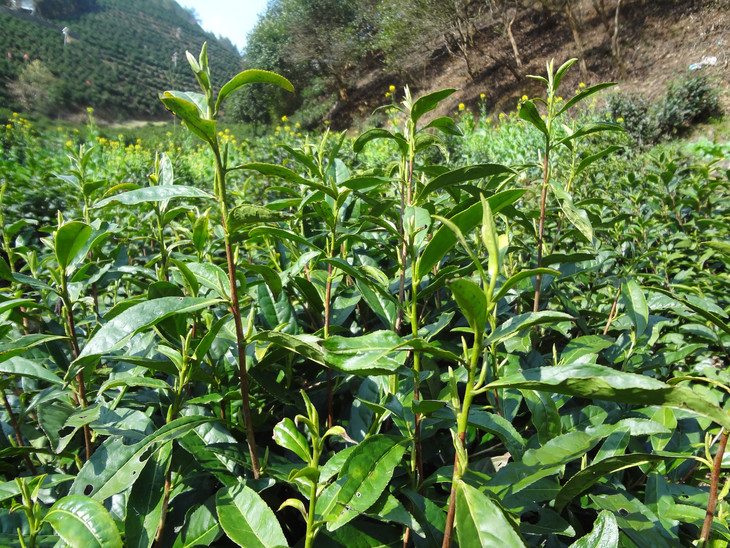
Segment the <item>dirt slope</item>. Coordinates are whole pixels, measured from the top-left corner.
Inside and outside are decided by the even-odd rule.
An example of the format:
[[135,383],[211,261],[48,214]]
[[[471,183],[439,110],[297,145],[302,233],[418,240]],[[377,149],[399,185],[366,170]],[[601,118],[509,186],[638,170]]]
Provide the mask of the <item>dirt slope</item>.
[[[668,82],[690,74],[709,75],[721,92],[721,100],[726,111],[730,105],[730,72],[728,68],[730,48],[730,0],[623,0],[620,12],[620,42],[627,69],[625,77],[621,77],[611,55],[610,38],[589,0],[584,0],[582,8],[588,84],[615,80],[621,92],[641,92],[653,98],[664,93]],[[411,66],[400,74],[386,73],[377,67],[365,74],[352,94],[352,108],[337,107],[332,114],[333,125],[348,126],[355,120],[368,116],[376,107],[386,102],[384,95],[391,83],[400,87],[407,83],[417,95],[450,87],[458,89],[434,115],[455,113],[460,102],[477,111],[480,95],[484,93],[488,112],[495,113],[512,109],[523,94],[536,95],[544,93],[539,83],[525,77],[518,79],[506,68],[493,62],[488,54],[504,55],[510,51],[506,38],[498,38],[486,15],[477,25],[476,46],[471,58],[476,74],[474,80],[468,76],[464,60],[449,53],[443,41],[435,43],[429,51],[415,52]],[[545,75],[545,64],[552,58],[557,65],[578,54],[567,20],[563,15],[535,9],[523,11],[512,27],[523,61],[522,74]],[[567,75],[562,88],[569,95],[583,79],[576,64]],[[690,72],[689,66],[714,57],[716,63]]]

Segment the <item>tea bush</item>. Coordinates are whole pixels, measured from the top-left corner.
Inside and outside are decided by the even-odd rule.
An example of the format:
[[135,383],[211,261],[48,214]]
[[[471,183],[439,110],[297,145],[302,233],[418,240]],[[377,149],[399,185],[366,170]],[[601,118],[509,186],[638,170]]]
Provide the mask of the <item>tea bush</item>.
[[[252,139],[219,125],[218,114],[230,91],[247,84],[275,85],[289,93],[292,84],[268,71],[246,70],[214,92],[205,50],[189,58],[200,92],[165,91],[160,97],[193,138],[173,130],[152,141],[54,132],[41,136],[12,122],[1,131],[7,145],[0,165],[2,240],[0,315],[1,440],[0,541],[3,545],[208,546],[619,546],[727,545],[729,539],[725,451],[730,425],[727,364],[729,288],[727,269],[730,194],[728,172],[698,157],[658,150],[626,155],[620,126],[595,115],[592,98],[610,84],[585,87],[561,99],[560,83],[573,60],[538,77],[546,94],[521,100],[519,111],[492,122],[461,109],[453,118],[428,116],[454,89],[414,98],[405,87],[390,105],[387,124],[358,134],[306,133],[285,119],[275,134]],[[68,201],[45,226],[26,208],[30,195],[47,189]]]
[[640,146],[656,144],[662,139],[666,139],[685,131],[694,123],[706,121],[712,116],[719,114],[720,110],[717,90],[710,83],[708,79],[701,77],[687,77],[671,83],[666,94],[652,106],[644,96],[633,94],[615,94],[608,99],[607,109],[613,119],[622,119],[627,131]]

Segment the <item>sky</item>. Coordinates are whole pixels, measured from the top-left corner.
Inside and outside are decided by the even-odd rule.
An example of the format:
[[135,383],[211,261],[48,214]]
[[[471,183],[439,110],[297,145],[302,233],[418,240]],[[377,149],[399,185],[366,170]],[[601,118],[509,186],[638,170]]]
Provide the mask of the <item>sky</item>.
[[199,16],[202,28],[215,34],[229,38],[240,51],[245,44],[247,34],[252,30],[258,20],[258,16],[264,12],[267,4],[267,0],[177,0],[180,5],[186,8],[194,8]]

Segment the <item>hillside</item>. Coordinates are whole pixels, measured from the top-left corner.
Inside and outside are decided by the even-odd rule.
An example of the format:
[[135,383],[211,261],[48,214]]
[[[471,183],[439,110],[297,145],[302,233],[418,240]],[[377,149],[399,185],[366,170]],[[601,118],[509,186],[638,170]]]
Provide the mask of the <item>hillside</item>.
[[165,110],[156,96],[161,89],[193,89],[196,85],[185,58],[185,50],[198,51],[203,41],[208,41],[212,69],[219,79],[230,77],[240,70],[240,56],[231,45],[202,30],[190,14],[172,0],[94,0],[84,9],[70,9],[74,2],[66,2],[68,8],[51,11],[52,18],[24,10],[0,8],[0,52],[0,102],[18,109],[17,102],[8,88],[31,63],[38,61],[53,74],[52,95],[53,112],[47,114],[67,114],[93,107],[98,115],[106,119],[152,118],[164,115]]
[[[583,44],[584,73],[576,65],[565,81],[566,89],[574,89],[582,80],[587,84],[609,81],[618,82],[620,92],[639,92],[652,99],[664,93],[669,83],[688,76],[706,76],[721,92],[721,100],[727,108],[730,83],[727,50],[730,39],[730,2],[726,0],[621,0],[616,32],[615,0],[494,0],[486,1],[452,0],[441,2],[424,0],[421,14],[408,1],[392,0],[394,16],[362,26],[374,30],[366,52],[355,67],[345,64],[339,79],[324,73],[325,82],[330,82],[327,94],[309,94],[303,105],[305,112],[325,112],[333,127],[344,129],[367,117],[378,107],[390,101],[385,95],[392,84],[399,92],[407,84],[416,95],[446,88],[457,90],[434,115],[454,114],[461,103],[474,112],[483,104],[490,114],[514,109],[521,95],[539,93],[540,85],[526,75],[545,73],[545,64],[554,58],[558,63],[580,55],[563,6],[571,5]],[[323,86],[319,81],[310,77],[321,64],[315,58],[303,61],[298,41],[280,46],[278,64],[266,68],[284,71],[299,91]],[[290,23],[276,12],[270,12],[266,26],[255,30],[248,43],[253,46],[277,44],[264,32],[278,21],[285,26]],[[516,65],[504,22],[497,10],[499,6],[515,15],[510,25],[522,66]],[[243,53],[265,62],[267,57],[252,49]],[[613,54],[614,39],[624,66],[620,68]],[[463,8],[463,14],[455,15],[442,6]],[[306,0],[281,0],[288,4],[307,4]],[[465,55],[457,43],[464,37]],[[605,8],[605,17],[600,16],[596,6]],[[304,115],[302,122],[309,126],[310,120]],[[444,8],[441,21],[436,12]],[[289,35],[300,31],[289,28]],[[343,80],[348,88],[341,90]],[[364,0],[358,4],[371,5]]]

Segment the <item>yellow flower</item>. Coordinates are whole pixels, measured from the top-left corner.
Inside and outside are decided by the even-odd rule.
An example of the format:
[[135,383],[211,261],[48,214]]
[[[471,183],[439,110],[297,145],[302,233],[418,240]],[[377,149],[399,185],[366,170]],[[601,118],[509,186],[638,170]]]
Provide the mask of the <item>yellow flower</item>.
[[70,147],[74,146],[73,145],[73,142],[69,140],[65,142],[65,146]]
[[396,86],[391,84],[389,87],[389,91],[390,93],[394,93],[396,90]]
[[385,95],[386,98],[388,98],[392,95],[391,94],[390,92],[386,92]]
[[617,123],[622,123],[624,122],[624,118],[620,117],[616,119]]
[[6,129],[11,129],[13,128],[12,124],[8,123],[7,125],[6,123]]
[[458,106],[458,110],[460,111],[464,111],[465,109],[465,105],[464,103],[460,103]]
[[564,100],[563,99],[562,97],[557,97],[556,100],[556,102],[560,102]]
[[546,119],[546,115],[542,114],[544,115],[541,115],[541,119],[544,119],[542,120]]
[[301,126],[302,125],[298,122],[296,122],[295,125],[296,128],[300,128]]
[[287,122],[288,118],[286,115],[284,115],[281,117],[281,121],[283,122]]
[[480,99],[485,99],[486,97],[485,93],[481,93],[480,95]]
[[87,112],[87,113],[92,114],[94,111],[93,107],[88,107],[86,108]]
[[579,84],[579,88],[581,88],[581,89],[586,87],[586,84],[584,82],[580,82]]
[[528,96],[527,95],[523,95],[521,98],[521,101],[526,101],[528,100]]
[[506,113],[502,112],[499,114],[499,118],[500,120],[505,118],[505,114]]

